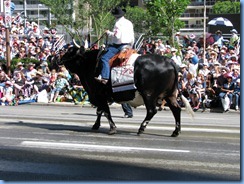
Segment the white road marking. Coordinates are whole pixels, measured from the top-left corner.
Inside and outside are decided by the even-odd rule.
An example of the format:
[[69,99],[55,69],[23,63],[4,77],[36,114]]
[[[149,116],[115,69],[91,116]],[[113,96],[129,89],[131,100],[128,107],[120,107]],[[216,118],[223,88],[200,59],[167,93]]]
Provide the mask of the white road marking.
[[20,143],[23,146],[39,148],[46,148],[59,149],[80,150],[89,149],[103,151],[117,151],[115,152],[124,151],[151,151],[166,152],[170,152],[187,153],[191,151],[187,150],[183,150],[167,149],[150,148],[140,147],[135,147],[117,146],[99,145],[77,144],[79,143],[65,143],[47,142],[28,141],[24,141]]
[[[222,128],[221,126],[214,128],[198,128],[200,127],[192,128],[184,127],[184,124],[181,129],[182,131],[195,132],[200,132],[219,133],[225,133],[236,134],[240,134],[240,127],[232,127],[236,129],[234,129]],[[43,123],[43,121],[39,121],[35,120],[35,122],[29,120],[25,120],[24,124],[25,123],[31,123],[33,124],[41,122],[47,126],[58,125],[77,126],[77,128],[80,126],[91,126],[95,123],[88,123],[78,124],[75,122],[60,122],[62,121],[56,122],[52,122],[52,124],[47,123]],[[158,124],[158,126],[152,125],[154,124],[149,124],[146,129],[153,130],[163,130],[172,131],[174,130],[174,126],[172,123],[172,127],[162,125]],[[117,128],[118,130],[122,128],[127,129],[135,129],[137,130],[139,128],[140,124],[121,124],[117,123]],[[11,129],[14,127],[9,126],[9,127],[4,125],[0,125],[0,128],[3,129]],[[109,125],[105,123],[103,123],[102,126],[104,128],[109,128]]]
[[[182,131],[198,132],[213,132],[218,133],[216,132],[221,133],[235,133],[240,134],[240,130],[223,129],[217,128],[186,128],[182,127],[181,130]],[[152,127],[154,126],[150,127],[149,124],[146,129],[154,129],[169,130],[174,130],[170,127]],[[131,127],[129,126],[125,126],[127,127],[123,127],[126,128]],[[119,125],[118,127],[120,127]]]

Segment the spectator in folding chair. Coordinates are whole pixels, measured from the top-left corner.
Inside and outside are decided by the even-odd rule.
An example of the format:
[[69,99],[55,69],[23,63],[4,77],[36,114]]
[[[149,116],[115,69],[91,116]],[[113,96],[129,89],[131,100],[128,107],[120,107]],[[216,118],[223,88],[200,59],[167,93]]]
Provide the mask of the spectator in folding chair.
[[50,98],[49,103],[54,102],[56,102],[57,98],[61,91],[64,91],[66,87],[69,87],[69,83],[65,77],[65,75],[61,72],[59,72],[57,76],[57,79],[54,84],[54,88],[51,92],[51,94]]
[[12,83],[13,83],[14,91],[15,96],[18,97],[22,95],[25,96],[25,88],[24,90],[26,79],[23,73],[24,72],[18,71],[16,71],[14,75]]

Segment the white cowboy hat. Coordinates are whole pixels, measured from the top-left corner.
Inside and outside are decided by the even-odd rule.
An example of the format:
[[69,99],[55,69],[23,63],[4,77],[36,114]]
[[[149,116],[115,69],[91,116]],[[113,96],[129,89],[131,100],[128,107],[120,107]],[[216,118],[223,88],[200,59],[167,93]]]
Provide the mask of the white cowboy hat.
[[23,66],[23,63],[21,62],[19,62],[15,65],[18,66]]
[[237,34],[238,33],[236,29],[233,29],[229,31],[232,33],[236,33]]
[[220,66],[221,64],[217,61],[216,60],[213,64],[213,65],[217,65]]
[[187,65],[183,63],[183,64],[180,65],[180,68],[186,68],[187,66]]
[[171,52],[177,52],[177,49],[173,48],[171,48]]

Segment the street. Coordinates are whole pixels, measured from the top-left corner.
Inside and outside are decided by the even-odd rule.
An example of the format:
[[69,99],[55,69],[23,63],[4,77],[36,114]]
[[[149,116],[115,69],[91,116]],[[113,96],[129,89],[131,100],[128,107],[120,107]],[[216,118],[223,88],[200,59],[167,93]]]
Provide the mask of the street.
[[83,107],[77,106],[27,105],[1,107],[0,122],[0,144],[1,148],[0,155],[0,180],[9,181],[148,181],[240,181],[240,112],[221,113],[201,112],[196,112],[194,120],[183,109],[182,114],[182,132],[178,138],[169,137],[174,129],[174,119],[170,110],[158,112],[148,125],[144,133],[138,137],[137,131],[146,113],[145,107],[134,109],[134,118],[123,118],[123,112],[120,105],[110,107],[117,129],[117,135],[108,135],[109,126],[106,118],[102,116],[102,125],[98,131],[90,130],[96,119],[96,109],[89,106]]

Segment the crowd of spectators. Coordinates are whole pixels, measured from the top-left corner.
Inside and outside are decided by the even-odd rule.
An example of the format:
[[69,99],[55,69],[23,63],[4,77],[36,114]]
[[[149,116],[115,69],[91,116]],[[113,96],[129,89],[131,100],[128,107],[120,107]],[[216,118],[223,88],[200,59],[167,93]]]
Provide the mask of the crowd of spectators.
[[[4,69],[3,65],[0,66],[0,99],[1,105],[16,105],[21,101],[36,101],[39,95],[45,91],[47,95],[46,94],[48,103],[57,102],[59,95],[66,95],[70,97],[70,99],[77,103],[81,102],[85,99],[87,100],[86,94],[76,75],[72,74],[63,66],[50,67],[50,63],[57,53],[69,44],[65,43],[63,35],[58,35],[56,28],[46,28],[40,29],[38,24],[34,22],[31,23],[27,21],[25,27],[23,22],[18,22],[15,18],[12,22],[10,30],[10,59],[19,59],[10,75],[8,75]],[[0,60],[2,61],[6,60],[6,28],[3,22],[0,19]],[[37,62],[30,62],[26,63],[22,62],[24,58],[30,58]]]
[[215,34],[206,33],[205,50],[204,49],[204,35],[197,36],[193,34],[187,35],[181,35],[180,31],[175,34],[175,47],[172,46],[160,39],[148,41],[144,41],[142,46],[139,51],[140,54],[153,53],[167,56],[172,58],[172,62],[176,63],[180,69],[179,74],[179,90],[186,96],[187,96],[194,110],[198,110],[198,109],[212,106],[216,107],[222,105],[224,112],[228,112],[230,108],[237,110],[240,108],[240,36],[235,29],[230,30],[231,36],[229,39],[224,39],[221,31],[219,29]]

